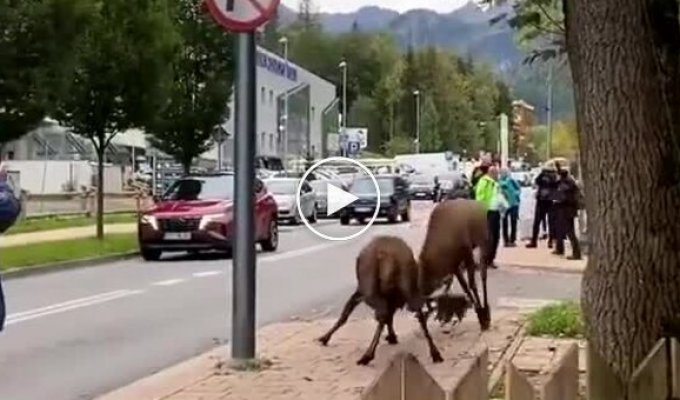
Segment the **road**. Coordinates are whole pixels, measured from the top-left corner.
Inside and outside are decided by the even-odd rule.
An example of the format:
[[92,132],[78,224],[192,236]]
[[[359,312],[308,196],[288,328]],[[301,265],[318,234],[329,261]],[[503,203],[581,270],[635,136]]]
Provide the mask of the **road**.
[[[0,337],[0,399],[25,400],[56,400],[89,399],[124,385],[203,352],[228,340],[230,335],[231,261],[212,257],[179,258],[157,263],[146,263],[136,260],[7,281],[5,287],[9,310],[8,328]],[[259,326],[295,316],[337,311],[354,287],[354,258],[365,241],[375,234],[422,235],[422,229],[410,229],[407,224],[373,226],[367,234],[351,242],[329,242],[316,237],[303,226],[282,229],[280,251],[261,255],[258,264],[257,322]],[[573,298],[578,297],[580,277],[571,275],[526,273],[500,270],[490,273],[490,292],[493,304],[518,298],[524,299]],[[322,221],[325,232],[348,232],[335,221]]]

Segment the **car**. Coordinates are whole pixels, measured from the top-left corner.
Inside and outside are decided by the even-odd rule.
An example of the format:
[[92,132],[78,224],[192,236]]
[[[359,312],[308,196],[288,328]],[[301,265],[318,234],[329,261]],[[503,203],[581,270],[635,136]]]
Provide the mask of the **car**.
[[348,187],[340,180],[319,180],[310,182],[310,184],[314,190],[317,195],[316,203],[317,217],[328,217],[327,212],[327,207],[326,198],[328,186],[326,185],[331,184],[339,188],[339,189],[347,191]]
[[[221,172],[214,174],[197,174],[185,176],[175,181],[162,196],[155,198],[153,206],[141,213],[138,222],[138,241],[142,258],[148,261],[160,260],[163,252],[191,251],[189,252],[214,251],[231,252],[234,237],[233,224],[234,173]],[[255,178],[255,231],[256,239],[264,251],[269,252],[275,251],[278,246],[278,235],[277,206],[272,194],[268,192],[262,180]]]
[[[278,207],[278,220],[281,222],[288,222],[294,225],[299,225],[301,222],[301,216],[296,203],[297,192],[300,182],[300,178],[274,178],[263,181],[268,189],[273,195]],[[300,197],[300,207],[305,218],[311,223],[317,222],[317,212],[316,208],[317,196],[308,181],[302,182]]]
[[434,192],[434,176],[427,174],[415,174],[410,177],[410,181],[409,192],[412,200],[432,200]]
[[359,177],[355,180],[350,188],[350,192],[359,198],[356,201],[340,211],[340,221],[342,225],[348,225],[351,220],[354,219],[363,224],[368,219],[373,217],[376,207],[378,207],[378,217],[387,219],[389,223],[396,223],[399,217],[404,222],[410,221],[411,209],[411,201],[408,189],[408,184],[401,176],[395,175],[379,175],[375,176],[380,192],[380,204],[377,204],[377,198],[373,181],[370,177],[366,176]]

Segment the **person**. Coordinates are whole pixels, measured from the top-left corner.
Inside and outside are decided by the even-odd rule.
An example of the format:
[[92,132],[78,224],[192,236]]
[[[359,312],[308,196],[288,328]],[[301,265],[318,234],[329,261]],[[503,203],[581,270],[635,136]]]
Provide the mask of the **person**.
[[[0,233],[3,233],[12,226],[20,214],[21,212],[21,205],[19,200],[15,194],[14,190],[8,181],[8,174],[6,164],[0,162]],[[0,332],[4,329],[6,314],[6,307],[2,285],[2,281],[0,276]]]
[[488,173],[489,168],[491,167],[491,163],[487,160],[482,160],[479,165],[474,168],[471,174],[471,181],[470,179],[471,187],[471,191],[470,195],[471,199],[475,199],[476,194],[475,191],[476,186],[482,176]]
[[519,217],[519,211],[521,196],[521,186],[512,176],[508,168],[501,169],[500,187],[503,194],[508,203],[508,208],[504,214],[502,220],[502,227],[504,243],[505,247],[516,247],[517,228],[517,224]]
[[441,185],[438,176],[434,176],[433,196],[433,202],[437,203],[440,199],[441,193]]
[[557,183],[556,175],[553,167],[549,165],[545,165],[542,170],[536,178],[534,184],[537,188],[536,196],[536,200],[532,230],[532,236],[526,248],[536,248],[541,223],[547,216],[548,220],[548,247],[552,247],[552,242],[554,238],[554,221],[551,217],[555,214],[551,212],[553,202],[553,198]]
[[484,167],[485,172],[479,179],[475,188],[475,199],[484,205],[487,211],[487,220],[490,236],[485,259],[483,262],[490,268],[496,269],[495,259],[500,239],[501,219],[499,196],[501,196],[500,188],[497,181],[498,177],[498,170],[494,167]]
[[580,188],[567,169],[558,168],[558,179],[555,194],[555,214],[557,233],[555,243],[555,249],[553,253],[559,255],[564,255],[565,252],[564,243],[565,238],[569,240],[572,248],[572,255],[566,258],[573,260],[581,260],[581,254],[580,244],[575,232],[575,225],[574,221],[577,216],[578,210],[580,206]]

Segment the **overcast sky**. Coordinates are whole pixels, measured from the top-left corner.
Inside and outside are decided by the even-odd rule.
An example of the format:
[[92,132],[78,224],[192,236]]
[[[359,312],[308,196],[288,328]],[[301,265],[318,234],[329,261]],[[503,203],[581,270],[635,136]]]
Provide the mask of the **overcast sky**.
[[[364,6],[373,5],[391,9],[401,12],[416,8],[422,8],[431,9],[440,12],[450,12],[463,5],[470,0],[314,0],[314,4],[323,12],[352,12]],[[299,0],[281,0],[285,5],[297,11]]]

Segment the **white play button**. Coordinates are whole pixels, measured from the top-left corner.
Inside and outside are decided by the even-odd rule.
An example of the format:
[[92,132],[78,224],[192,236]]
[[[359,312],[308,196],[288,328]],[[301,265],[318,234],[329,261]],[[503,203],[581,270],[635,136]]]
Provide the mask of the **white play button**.
[[338,211],[346,207],[356,201],[358,197],[330,183],[327,183],[326,199],[327,207],[327,213],[329,216],[334,214]]

